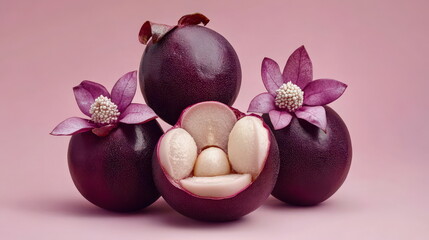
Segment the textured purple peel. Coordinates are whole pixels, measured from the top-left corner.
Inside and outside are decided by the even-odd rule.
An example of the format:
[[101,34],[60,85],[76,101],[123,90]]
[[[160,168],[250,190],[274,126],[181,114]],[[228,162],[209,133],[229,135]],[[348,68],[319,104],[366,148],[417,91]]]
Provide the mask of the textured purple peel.
[[270,118],[275,130],[277,130],[286,127],[290,122],[292,118],[292,115],[289,113],[285,111],[271,110],[269,113]]
[[174,27],[162,24],[159,24],[148,21],[146,21],[142,26],[139,32],[139,40],[142,44],[146,45],[152,37],[152,42],[155,43],[161,39],[165,34],[174,28]]
[[258,95],[251,101],[251,102],[248,109],[248,112],[269,113],[272,109],[273,111],[276,107],[274,103],[274,98],[271,94],[267,93],[262,93]]
[[303,119],[325,131],[326,131],[327,122],[326,119],[326,115],[324,107],[320,106],[304,106],[295,112],[295,113],[298,118]]
[[88,131],[94,128],[96,126],[88,120],[76,117],[71,117],[58,124],[50,134],[52,135],[59,136],[67,136],[79,133]]
[[241,84],[241,67],[237,54],[229,42],[220,34],[204,26],[191,24],[174,28],[157,43],[149,42],[145,49],[140,63],[139,78],[141,91],[147,105],[151,107],[159,117],[171,125],[176,123],[182,111],[189,106],[204,101],[218,101],[231,106],[237,97]]
[[178,24],[180,26],[193,25],[197,25],[201,23],[205,26],[210,21],[207,17],[200,13],[193,13],[195,14],[191,14],[183,16],[179,19]]
[[261,69],[261,76],[265,87],[271,95],[275,96],[276,94],[276,90],[279,89],[283,82],[282,74],[281,74],[279,65],[273,60],[269,58],[264,58]]
[[284,82],[291,82],[297,85],[302,89],[313,79],[312,72],[312,64],[308,54],[304,46],[301,46],[293,52],[287,61],[283,73]]
[[112,102],[116,104],[118,107],[119,112],[122,112],[131,102],[135,94],[137,86],[137,71],[132,71],[122,76],[116,83],[112,89],[111,98]]
[[[278,143],[280,154],[280,170],[277,182],[272,194],[276,198],[289,204],[304,206],[314,205],[323,202],[334,194],[340,187],[346,178],[350,168],[352,157],[352,147],[349,133],[345,124],[337,113],[329,107],[325,106],[327,122],[327,127],[326,132],[304,120],[293,118],[289,126],[280,130],[273,131]],[[273,129],[268,114],[264,114],[263,117],[266,123]]]
[[71,136],[68,152],[68,163],[71,176],[76,187],[85,198],[92,203],[102,208],[114,211],[126,212],[138,210],[148,206],[159,198],[159,194],[153,182],[151,158],[156,144],[159,138],[163,133],[162,129],[156,121],[151,121],[146,123],[137,125],[120,124],[105,137],[99,137],[90,132],[86,132]]
[[157,117],[154,111],[149,107],[146,105],[133,103],[128,106],[128,107],[121,115],[120,122],[128,124],[138,124],[146,122],[156,118]]
[[334,101],[340,97],[344,92],[347,87],[347,85],[341,82],[335,80],[329,79],[318,79],[320,80],[315,80],[309,83],[304,89],[304,104],[311,106],[319,106],[328,104]]
[[82,83],[75,87],[74,86],[73,90],[77,104],[78,104],[79,108],[82,112],[83,113],[88,116],[92,116],[89,112],[91,105],[94,103],[95,99],[101,95],[105,96],[110,98],[110,95],[106,88],[102,85],[94,82],[85,80],[85,81],[80,82]]

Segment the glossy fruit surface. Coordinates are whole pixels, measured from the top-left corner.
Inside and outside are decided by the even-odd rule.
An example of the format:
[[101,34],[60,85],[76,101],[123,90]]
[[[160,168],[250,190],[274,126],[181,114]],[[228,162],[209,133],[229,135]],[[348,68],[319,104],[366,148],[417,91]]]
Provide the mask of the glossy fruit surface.
[[298,205],[315,205],[324,201],[330,197],[338,190],[345,180],[350,168],[352,156],[352,148],[350,136],[347,127],[341,118],[332,108],[325,106],[327,121],[327,126],[326,133],[321,130],[317,127],[305,121],[294,117],[288,127],[278,130],[274,130],[267,114],[263,115],[264,120],[273,131],[273,133],[278,143],[280,154],[280,168],[278,180],[272,194],[276,198],[289,204]]
[[177,26],[156,43],[150,41],[146,47],[141,61],[139,75],[141,90],[147,104],[156,112],[159,117],[171,125],[176,123],[182,111],[187,107],[193,104],[204,101],[218,101],[231,106],[237,97],[241,84],[241,69],[239,59],[231,44],[220,34],[206,27],[195,25]]
[[68,163],[71,176],[75,185],[79,191],[87,200],[96,205],[107,210],[125,212],[138,210],[147,207],[159,198],[159,194],[153,182],[151,161],[153,152],[158,140],[163,133],[161,128],[156,120],[152,120],[146,123],[138,125],[133,125],[121,124],[104,137],[100,137],[94,134],[90,131],[73,135],[69,143],[68,156]]

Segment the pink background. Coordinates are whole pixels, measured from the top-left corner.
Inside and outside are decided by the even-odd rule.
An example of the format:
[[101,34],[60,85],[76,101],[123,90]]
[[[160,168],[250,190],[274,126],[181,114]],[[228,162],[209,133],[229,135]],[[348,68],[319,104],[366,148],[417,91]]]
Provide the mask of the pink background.
[[[1,1],[0,6],[0,59],[1,103],[0,204],[0,239],[259,239],[263,238],[316,239],[427,239],[429,235],[429,199],[428,108],[429,4],[425,1],[233,1],[181,1],[179,5],[161,1]],[[272,198],[258,210],[236,222],[221,224],[200,223],[183,217],[175,212],[161,199],[148,209],[136,214],[117,214],[106,212],[93,206],[81,197],[72,182],[67,168],[66,153],[69,137],[53,137],[48,134],[57,123],[70,116],[82,116],[74,100],[71,88],[86,78],[103,83],[110,89],[119,76],[128,71],[137,69],[144,46],[137,42],[137,32],[145,20],[173,24],[185,13],[202,12],[212,20],[208,26],[225,36],[235,48],[241,60],[243,75],[242,88],[235,106],[244,111],[253,97],[264,90],[260,77],[260,65],[263,57],[268,56],[283,64],[294,49],[304,43],[313,61],[315,78],[330,77],[347,83],[349,87],[343,97],[331,105],[343,118],[348,125],[353,141],[354,153],[351,171],[344,185],[331,199],[316,207],[298,208],[285,205]],[[133,102],[144,102],[139,91]]]

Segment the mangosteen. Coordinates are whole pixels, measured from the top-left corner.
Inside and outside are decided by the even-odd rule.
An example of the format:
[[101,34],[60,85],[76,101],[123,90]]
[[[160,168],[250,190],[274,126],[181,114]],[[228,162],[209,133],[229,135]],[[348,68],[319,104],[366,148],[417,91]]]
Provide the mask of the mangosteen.
[[238,57],[232,45],[221,35],[215,31],[203,26],[197,25],[200,23],[207,24],[209,20],[203,14],[191,14],[181,18],[176,26],[172,27],[164,25],[147,22],[141,28],[139,38],[143,44],[147,44],[141,60],[139,77],[141,90],[146,103],[154,110],[159,117],[171,125],[176,123],[182,111],[189,106],[204,101],[218,101],[231,106],[238,95],[241,83],[241,69]]
[[156,115],[147,105],[131,103],[136,91],[137,83],[137,73],[133,71],[126,74],[117,81],[110,94],[101,84],[89,81],[84,81],[79,85],[73,88],[76,100],[81,111],[91,119],[86,119],[75,117],[69,118],[59,124],[50,134],[58,136],[71,136],[68,152],[68,164],[72,179],[79,192],[90,202],[104,209],[123,212],[135,211],[147,207],[161,196],[154,185],[152,174],[152,156],[156,145],[163,131],[155,119]]
[[349,133],[345,124],[337,113],[326,105],[340,97],[348,85],[332,79],[323,79],[313,80],[311,61],[305,48],[301,46],[291,54],[281,74],[279,66],[273,59],[265,58],[262,63],[262,80],[268,92],[259,94],[251,102],[248,111],[262,113],[264,121],[269,125],[273,132],[278,144],[280,155],[280,167],[279,176],[273,192],[273,196],[289,204],[300,205],[313,205],[323,202],[334,194],[345,180],[350,168],[352,153],[351,141]]
[[157,200],[160,196],[153,182],[152,169],[152,155],[157,142],[163,132],[156,120],[153,120],[146,123],[137,125],[120,124],[105,137],[100,137],[89,131],[73,135],[70,140],[68,151],[68,165],[73,182],[81,194],[90,202],[102,208],[114,211],[126,212],[139,210],[148,206]]
[[302,119],[293,118],[288,127],[275,131],[268,115],[264,114],[263,119],[273,131],[275,137],[279,145],[280,159],[280,173],[275,187],[272,193],[273,196],[287,203],[295,205],[314,205],[322,202],[326,200],[330,197],[338,190],[345,180],[351,166],[352,152],[352,148],[350,136],[347,128],[344,122],[341,118],[332,108],[325,106],[327,123],[326,132]]
[[219,102],[209,101],[193,105],[184,110],[177,123],[160,138],[153,159],[153,171],[155,183],[162,196],[170,206],[180,213],[191,218],[208,221],[228,221],[237,219],[257,209],[270,195],[276,181],[279,167],[278,147],[270,130],[260,117],[255,115],[245,115],[237,110]]

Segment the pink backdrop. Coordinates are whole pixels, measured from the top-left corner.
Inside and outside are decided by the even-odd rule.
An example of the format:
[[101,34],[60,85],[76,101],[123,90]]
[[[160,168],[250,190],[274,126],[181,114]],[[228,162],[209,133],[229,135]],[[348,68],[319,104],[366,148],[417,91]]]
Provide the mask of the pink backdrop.
[[[171,1],[11,1],[0,0],[0,55],[1,103],[0,208],[0,239],[86,239],[233,239],[289,238],[294,239],[424,239],[429,237],[429,207],[428,140],[429,128],[426,122],[429,115],[428,104],[429,8],[427,1],[281,1],[183,1],[179,4],[166,3]],[[291,52],[300,45],[305,45],[313,61],[315,78],[330,77],[347,83],[349,87],[343,97],[331,105],[343,118],[348,125],[353,141],[354,153],[351,171],[343,187],[328,201],[318,206],[309,208],[296,208],[284,205],[272,198],[258,210],[238,221],[226,224],[206,224],[187,219],[176,213],[162,200],[140,213],[129,215],[108,213],[93,206],[81,197],[73,185],[67,168],[66,153],[69,137],[53,137],[48,134],[57,123],[70,116],[82,116],[74,100],[72,88],[82,80],[88,79],[104,83],[110,89],[119,76],[128,71],[137,69],[144,46],[138,43],[137,34],[141,24],[146,20],[174,24],[181,15],[200,11],[211,19],[208,26],[224,35],[236,49],[241,61],[243,72],[243,84],[235,106],[244,111],[253,96],[264,91],[260,76],[260,65],[264,56],[271,57],[283,65]],[[144,102],[139,91],[133,102]]]

